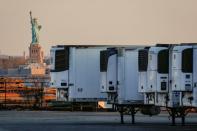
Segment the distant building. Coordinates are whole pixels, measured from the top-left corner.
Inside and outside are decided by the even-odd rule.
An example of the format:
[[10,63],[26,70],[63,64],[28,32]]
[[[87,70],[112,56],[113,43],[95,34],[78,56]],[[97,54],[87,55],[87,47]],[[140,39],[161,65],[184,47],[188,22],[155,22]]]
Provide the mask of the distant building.
[[0,69],[0,76],[4,76],[7,75],[7,69]]
[[12,56],[4,55],[0,55],[0,69],[5,69],[14,68],[18,68],[19,65],[24,65],[26,62],[26,60],[24,56]]

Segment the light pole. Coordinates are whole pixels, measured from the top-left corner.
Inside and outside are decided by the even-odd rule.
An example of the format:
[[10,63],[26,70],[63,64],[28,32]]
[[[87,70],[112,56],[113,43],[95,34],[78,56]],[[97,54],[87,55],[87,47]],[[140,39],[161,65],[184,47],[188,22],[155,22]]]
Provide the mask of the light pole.
[[7,90],[6,85],[7,87],[6,78],[4,82],[5,92],[5,104],[4,102],[5,106],[5,110],[6,108],[6,91],[7,93],[6,88]]

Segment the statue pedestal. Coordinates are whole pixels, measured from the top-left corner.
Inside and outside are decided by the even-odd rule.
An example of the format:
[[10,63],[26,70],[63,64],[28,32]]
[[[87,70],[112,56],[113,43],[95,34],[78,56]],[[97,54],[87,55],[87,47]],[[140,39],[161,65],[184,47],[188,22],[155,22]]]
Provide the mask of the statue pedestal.
[[36,43],[32,44],[34,43],[31,43],[29,49],[29,63],[43,63],[44,55],[42,48],[40,45],[41,44]]

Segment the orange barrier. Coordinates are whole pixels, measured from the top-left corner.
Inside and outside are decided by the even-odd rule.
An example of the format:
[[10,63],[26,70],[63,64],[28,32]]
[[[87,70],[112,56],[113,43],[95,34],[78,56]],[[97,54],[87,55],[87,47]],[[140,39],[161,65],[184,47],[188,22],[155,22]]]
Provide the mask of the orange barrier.
[[0,104],[3,105],[10,106],[15,105],[22,106],[25,104],[29,106],[31,106],[37,102],[37,103],[41,101],[46,105],[47,105],[47,102],[56,100],[56,90],[55,88],[51,88],[43,87],[43,88],[38,86],[36,87],[36,85],[39,85],[37,82],[37,84],[33,83],[31,84],[35,84],[35,86],[35,87],[26,87],[23,80],[18,79],[6,78],[0,78]]

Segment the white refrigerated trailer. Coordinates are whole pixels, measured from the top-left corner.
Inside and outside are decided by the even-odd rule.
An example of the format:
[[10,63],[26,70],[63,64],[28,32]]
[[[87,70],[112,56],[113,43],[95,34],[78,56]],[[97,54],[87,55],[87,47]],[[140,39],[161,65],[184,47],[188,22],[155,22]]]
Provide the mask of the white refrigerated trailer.
[[138,93],[138,49],[135,47],[118,47],[114,48],[109,48],[100,52],[100,59],[101,83],[100,88],[101,86],[101,92],[109,94],[108,95],[108,102],[111,103],[124,104],[139,103],[143,103],[143,97],[142,95]]
[[100,88],[102,93],[106,93],[107,95],[107,99],[108,103],[114,104],[116,102],[117,98],[117,92],[118,88],[117,79],[117,49],[115,48],[108,48],[108,49],[100,51],[100,84]]
[[193,84],[192,97],[193,97],[192,100],[193,98],[192,105],[193,107],[197,108],[197,44],[196,44],[194,45],[193,46],[193,79],[192,86]]
[[109,103],[112,103],[116,105],[121,115],[121,121],[123,124],[123,113],[126,107],[129,111],[132,116],[132,123],[134,123],[134,117],[135,113],[139,110],[145,110],[144,113],[151,115],[158,114],[159,110],[154,108],[152,105],[144,105],[144,98],[143,94],[139,93],[138,90],[138,84],[139,84],[138,80],[139,76],[138,67],[138,52],[142,47],[133,46],[129,47],[119,47],[109,48],[106,50],[101,51],[100,55],[101,73],[101,91],[105,93],[107,93],[108,97],[107,98]]
[[[144,100],[145,104],[152,104],[161,107],[166,107],[172,117],[172,123],[175,124],[175,117],[182,117],[182,124],[186,123],[185,122],[185,117],[187,113],[187,110],[191,108],[191,107],[195,107],[195,87],[196,67],[197,69],[196,62],[195,49],[195,45],[185,45],[159,45],[145,49],[139,51],[139,56],[141,52],[141,68],[139,68],[139,73],[140,71],[139,78],[140,83],[139,86],[139,91],[145,94]],[[145,61],[145,63],[142,62]],[[147,75],[147,77],[144,76]]]
[[189,111],[193,106],[195,99],[193,95],[195,91],[195,80],[196,68],[196,63],[195,48],[195,44],[178,44],[180,45],[175,45],[171,46],[169,53],[169,62],[170,66],[169,73],[169,83],[170,81],[169,88],[169,99],[173,99],[168,103],[168,107],[170,110],[172,118],[172,123],[175,124],[175,118],[177,117],[181,117],[182,123],[183,126],[185,123],[185,117],[188,113],[188,109]]
[[195,89],[194,85],[195,85],[193,81],[195,81],[195,78],[193,77],[196,73],[195,72],[196,65],[193,64],[196,64],[195,59],[196,56],[192,54],[195,54],[195,50],[192,45],[178,45],[180,46],[176,46],[173,48],[172,57],[173,55],[172,64],[172,72],[171,70],[172,76],[172,89],[173,91],[177,91],[181,93],[180,98],[180,106],[183,106],[192,107],[194,103],[195,106],[195,102],[193,96],[193,89]]
[[144,94],[144,104],[149,105],[154,105],[158,107],[164,107],[168,109],[170,114],[172,116],[173,124],[175,121],[175,114],[174,109],[176,109],[179,105],[180,93],[178,92],[172,91],[171,85],[171,65],[172,61],[171,54],[173,46],[171,45],[158,44],[158,45],[147,48],[146,48],[139,50],[139,92],[140,92]]
[[197,47],[196,49],[197,45],[196,43],[182,43],[184,44],[177,45],[173,47],[171,55],[172,60],[171,58],[172,63],[171,70],[170,75],[171,73],[171,83],[172,81],[171,87],[173,92],[177,92],[177,94],[181,94],[179,96],[179,105],[177,108],[173,109],[175,113],[179,113],[181,115],[179,115],[182,119],[182,124],[186,123],[185,122],[185,117],[190,109],[192,108],[196,108],[197,106]]
[[105,47],[93,46],[74,46],[60,45],[56,45],[58,46],[53,46],[50,51],[51,53],[51,86],[56,87],[57,89],[57,94],[59,98],[58,99],[71,102],[96,102],[102,100],[106,100],[106,95],[100,92],[100,66],[99,62],[100,56],[100,51],[104,49],[105,49]]
[[[73,46],[60,45],[51,47],[51,86],[56,87],[57,89],[57,97],[63,101],[76,102],[96,102],[106,100],[110,103],[117,105],[121,116],[121,121],[123,124],[123,116],[125,108],[127,108],[132,117],[132,124],[134,122],[135,113],[140,109],[142,113],[152,115],[160,113],[159,107],[165,107],[171,110],[172,122],[175,123],[175,118],[178,113],[182,117],[182,121],[184,124],[185,116],[185,109],[192,107],[197,107],[197,45],[182,45],[158,46],[146,47],[148,48],[134,46],[128,47],[118,46]],[[183,66],[189,69],[192,65],[192,71],[188,72],[183,71]],[[177,56],[174,55],[178,52]],[[190,61],[188,63],[188,57]],[[187,55],[184,54],[185,51]],[[181,86],[176,86],[181,84]]]
[[130,109],[130,113],[132,117],[132,124],[136,123],[135,122],[135,115],[139,108],[146,108],[144,105],[143,99],[144,99],[143,95],[138,92],[138,48],[118,48],[117,67],[117,81],[118,87],[117,94],[117,103],[120,108],[121,121],[123,124],[123,117],[124,107],[128,107]]
[[111,103],[120,103],[118,104],[134,103],[138,102],[139,99],[143,104],[143,97],[139,94],[137,89],[138,85],[138,52],[136,48],[130,48],[126,47],[122,48],[120,47],[116,47],[118,48],[109,48],[100,52],[100,61],[101,67],[100,65],[101,77],[101,83],[100,88],[101,86],[101,92],[109,94],[108,95],[108,102]]
[[138,92],[138,49],[136,48],[119,48],[118,51],[118,61],[117,66],[118,64],[117,70],[118,82],[118,99],[117,103],[120,104],[143,104],[143,95]]
[[[166,93],[168,90],[168,64],[168,48],[164,47],[154,46],[152,47],[139,50],[139,92],[143,93],[144,95],[144,103],[146,104],[155,105],[159,105],[164,104],[160,102],[163,101],[166,97]],[[160,95],[157,94],[160,93]]]

